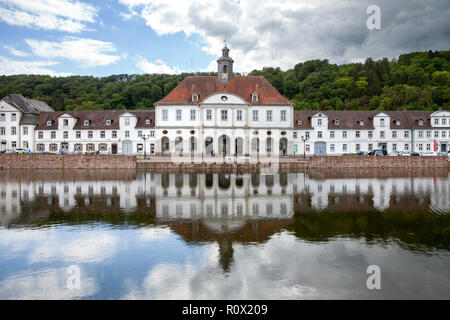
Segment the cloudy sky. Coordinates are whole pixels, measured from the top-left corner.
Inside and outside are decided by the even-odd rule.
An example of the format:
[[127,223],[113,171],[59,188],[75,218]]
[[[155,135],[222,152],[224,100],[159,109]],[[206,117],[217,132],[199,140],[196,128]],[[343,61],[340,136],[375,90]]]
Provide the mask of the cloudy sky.
[[[368,57],[378,58],[387,57],[391,58],[405,52],[424,50],[450,50],[450,4],[449,0],[226,0],[50,0],[0,0],[0,74],[48,74],[53,76],[80,75],[104,76],[123,73],[179,73],[185,71],[215,71],[217,58],[225,38],[232,51],[230,55],[235,59],[235,71],[246,72],[266,66],[278,66],[284,69],[292,67],[299,62],[312,59],[327,59],[336,63],[363,61]],[[368,30],[367,22],[374,12],[366,10],[372,5],[380,7],[381,29]]]

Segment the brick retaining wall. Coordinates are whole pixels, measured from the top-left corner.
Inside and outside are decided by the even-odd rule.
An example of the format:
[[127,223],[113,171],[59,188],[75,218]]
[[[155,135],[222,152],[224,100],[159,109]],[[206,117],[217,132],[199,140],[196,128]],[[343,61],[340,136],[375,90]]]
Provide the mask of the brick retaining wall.
[[380,157],[358,156],[332,156],[301,158],[280,158],[280,163],[245,163],[241,164],[225,163],[214,163],[210,164],[202,163],[172,163],[169,157],[147,162],[137,161],[136,156],[112,155],[61,155],[39,154],[0,154],[0,168],[5,169],[9,168],[14,169],[26,168],[35,169],[132,169],[136,168],[149,169],[157,171],[196,172],[258,172],[262,170],[274,170],[289,171],[313,168],[428,168],[448,168],[449,164],[448,157]]
[[5,169],[19,169],[23,168],[38,169],[125,169],[136,168],[136,157],[120,155],[64,155],[42,154],[0,154],[0,168]]

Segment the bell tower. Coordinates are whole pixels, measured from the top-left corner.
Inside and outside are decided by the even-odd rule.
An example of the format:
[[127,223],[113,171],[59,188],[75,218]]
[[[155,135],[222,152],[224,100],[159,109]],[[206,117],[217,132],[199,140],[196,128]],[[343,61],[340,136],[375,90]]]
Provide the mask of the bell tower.
[[222,56],[217,60],[218,66],[218,77],[220,82],[225,84],[232,80],[233,74],[233,66],[234,60],[230,57],[229,56],[229,51],[230,51],[225,42],[224,48],[222,50]]

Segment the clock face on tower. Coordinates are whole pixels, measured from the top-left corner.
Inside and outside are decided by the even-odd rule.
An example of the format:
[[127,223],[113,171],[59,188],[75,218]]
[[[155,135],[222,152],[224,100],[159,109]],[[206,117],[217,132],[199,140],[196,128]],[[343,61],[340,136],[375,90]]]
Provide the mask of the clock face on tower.
[[227,73],[222,73],[222,79],[227,79],[228,75]]

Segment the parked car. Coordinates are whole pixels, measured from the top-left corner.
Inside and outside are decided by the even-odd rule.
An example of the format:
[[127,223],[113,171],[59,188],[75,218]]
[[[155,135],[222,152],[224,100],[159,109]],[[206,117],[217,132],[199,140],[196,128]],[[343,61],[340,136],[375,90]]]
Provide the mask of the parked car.
[[388,156],[400,156],[400,153],[397,151],[390,151],[392,152],[388,153]]
[[356,153],[358,154],[357,155],[367,156],[368,154],[368,152],[364,151],[360,151]]
[[371,156],[383,156],[385,155],[383,151],[384,150],[373,150],[369,152],[368,155]]
[[442,151],[440,153],[439,151],[437,155],[440,156],[448,156],[448,152]]
[[411,156],[419,156],[421,155],[417,152],[411,152]]
[[5,154],[14,154],[17,152],[13,149],[7,149],[6,151],[5,149]]
[[20,148],[16,148],[15,151],[15,153],[20,154],[24,154],[28,153],[28,150]]
[[423,152],[422,151],[421,156],[434,156],[434,153],[432,152]]
[[400,151],[400,156],[411,156],[411,152],[409,151]]

